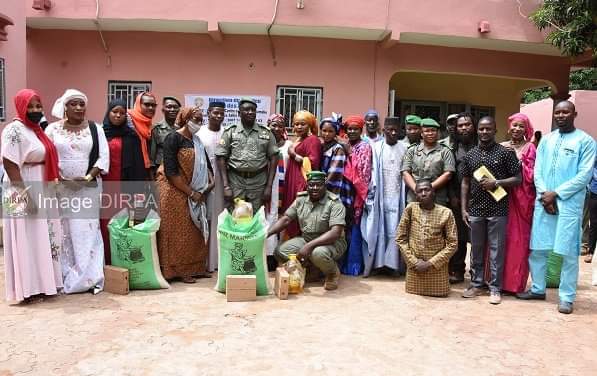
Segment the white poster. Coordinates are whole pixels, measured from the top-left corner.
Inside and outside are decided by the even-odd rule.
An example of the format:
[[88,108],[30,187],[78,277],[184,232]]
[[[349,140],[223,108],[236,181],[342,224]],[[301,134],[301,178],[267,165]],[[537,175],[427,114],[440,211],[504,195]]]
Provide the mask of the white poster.
[[224,127],[235,124],[240,124],[240,118],[238,112],[238,103],[241,98],[246,97],[252,98],[257,104],[256,122],[265,125],[269,116],[270,112],[271,97],[267,96],[235,95],[219,95],[189,94],[185,94],[185,106],[190,107],[198,107],[202,109],[204,119],[202,123],[207,124],[207,109],[210,102],[219,101],[224,102],[226,105],[225,118],[222,124]]

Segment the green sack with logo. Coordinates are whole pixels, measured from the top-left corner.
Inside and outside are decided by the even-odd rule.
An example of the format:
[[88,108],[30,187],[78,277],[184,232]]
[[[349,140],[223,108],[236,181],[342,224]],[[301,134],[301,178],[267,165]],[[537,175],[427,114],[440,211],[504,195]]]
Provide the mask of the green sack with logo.
[[235,220],[226,208],[218,217],[217,235],[219,251],[218,268],[218,278],[215,289],[220,292],[226,292],[226,276],[231,275],[256,275],[257,295],[269,295],[271,292],[267,269],[265,244],[268,228],[263,207],[250,219]]
[[157,249],[156,233],[160,226],[160,217],[155,211],[151,210],[144,221],[132,227],[129,227],[128,209],[124,209],[110,219],[108,226],[110,237],[111,255],[112,265],[129,269],[129,289],[154,289],[169,288],[168,282],[163,278],[160,267]]
[[558,288],[560,283],[560,278],[563,260],[562,256],[557,254],[552,251],[550,251],[548,255],[547,263],[546,278],[546,286],[549,288]]

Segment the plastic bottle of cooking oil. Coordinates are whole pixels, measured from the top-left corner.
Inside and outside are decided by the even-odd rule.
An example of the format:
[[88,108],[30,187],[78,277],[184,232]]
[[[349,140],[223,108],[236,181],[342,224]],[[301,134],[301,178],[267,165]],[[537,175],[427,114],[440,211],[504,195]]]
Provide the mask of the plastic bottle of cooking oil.
[[301,264],[294,253],[289,256],[289,261],[286,262],[285,267],[289,275],[289,294],[298,294],[303,292],[303,288],[305,280],[305,270]]

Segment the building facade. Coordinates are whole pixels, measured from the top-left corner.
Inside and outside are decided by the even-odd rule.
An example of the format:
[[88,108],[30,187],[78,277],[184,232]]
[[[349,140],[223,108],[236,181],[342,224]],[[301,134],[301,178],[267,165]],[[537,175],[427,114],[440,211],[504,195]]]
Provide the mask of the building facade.
[[299,109],[309,109],[320,117],[336,112],[348,115],[375,108],[383,115],[404,116],[409,113],[434,117],[442,123],[447,114],[467,110],[478,116],[495,115],[503,135],[507,116],[519,110],[521,93],[528,88],[550,85],[556,95],[567,96],[570,60],[544,41],[544,36],[526,17],[541,1],[481,0],[402,1],[394,0],[262,0],[244,1],[172,0],[168,1],[114,0],[10,0],[0,4],[0,13],[10,17],[15,26],[6,26],[8,41],[0,41],[0,55],[5,61],[4,73],[5,87],[3,100],[8,120],[13,114],[12,97],[19,88],[27,86],[39,90],[47,107],[67,88],[76,88],[89,95],[89,118],[101,120],[109,96],[131,96],[148,88],[158,96],[173,95],[182,98],[191,95],[251,95],[271,98],[269,112],[282,112],[288,115]]

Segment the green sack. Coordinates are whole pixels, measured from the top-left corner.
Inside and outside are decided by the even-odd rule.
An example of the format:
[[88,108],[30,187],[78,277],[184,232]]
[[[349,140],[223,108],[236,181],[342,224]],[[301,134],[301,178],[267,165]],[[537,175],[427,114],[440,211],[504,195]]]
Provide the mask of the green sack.
[[156,233],[160,225],[160,220],[159,216],[155,211],[151,210],[144,222],[138,224],[132,228],[129,228],[128,221],[128,209],[123,209],[112,218],[108,225],[110,240],[112,265],[128,269],[129,271],[129,289],[152,289],[169,288],[169,285],[161,274],[157,249]]
[[560,283],[560,278],[562,266],[563,258],[559,255],[550,250],[547,261],[546,282],[546,286],[549,288],[558,288]]
[[265,241],[268,229],[263,207],[247,223],[235,223],[230,213],[225,209],[218,217],[217,237],[219,250],[218,269],[218,278],[215,289],[220,292],[226,292],[226,276],[231,275],[256,275],[257,295],[269,295],[271,292],[267,269],[265,250]]

